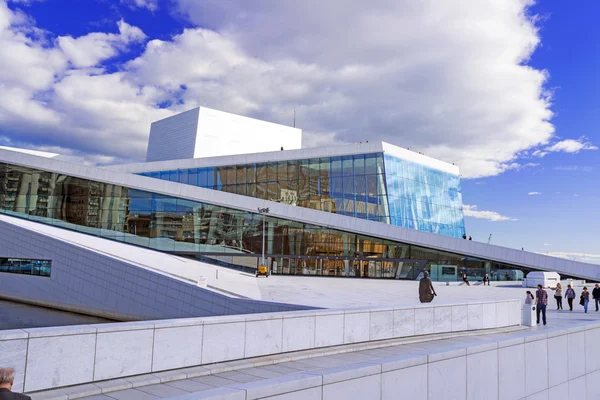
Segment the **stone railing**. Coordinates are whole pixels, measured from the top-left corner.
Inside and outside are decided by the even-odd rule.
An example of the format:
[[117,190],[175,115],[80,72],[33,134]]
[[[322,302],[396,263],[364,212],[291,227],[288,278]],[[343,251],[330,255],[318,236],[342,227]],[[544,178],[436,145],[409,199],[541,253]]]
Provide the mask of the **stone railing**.
[[0,366],[13,366],[18,371],[14,390],[28,392],[187,367],[302,350],[404,337],[521,325],[521,309],[519,300],[500,301],[362,309],[296,311],[291,312],[106,324],[0,331]]

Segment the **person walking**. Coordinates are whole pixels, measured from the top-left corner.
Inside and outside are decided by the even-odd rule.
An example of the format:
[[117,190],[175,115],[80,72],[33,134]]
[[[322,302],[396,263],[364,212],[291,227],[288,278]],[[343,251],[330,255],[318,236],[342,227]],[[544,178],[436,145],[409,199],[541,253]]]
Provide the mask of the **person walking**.
[[589,299],[589,293],[587,289],[588,288],[584,286],[583,289],[581,296],[580,303],[584,308],[584,312],[587,313],[588,309]]
[[437,295],[433,287],[432,281],[429,277],[429,272],[424,270],[424,277],[420,280],[419,287],[419,298],[421,303],[428,303],[432,301],[435,296]]
[[576,294],[571,285],[569,284],[567,288],[567,290],[565,294],[565,299],[566,297],[569,305],[570,311],[573,311],[573,300],[576,296]]
[[488,286],[490,286],[490,282],[489,275],[486,273],[483,278],[483,283],[485,287],[486,284],[486,282]]
[[562,304],[562,286],[560,282],[558,282],[554,290],[555,292],[554,297],[556,301],[557,305],[557,310],[561,310],[563,309]]
[[547,292],[543,288],[541,284],[538,284],[538,288],[536,292],[536,310],[537,324],[541,323],[540,322],[540,312],[542,315],[543,326],[547,324],[546,316],[546,310],[548,298]]
[[467,238],[466,233],[463,233],[462,238],[466,240]]
[[4,368],[0,367],[0,400],[30,400],[32,398],[26,395],[12,392],[15,376],[15,370],[12,368]]
[[463,273],[462,278],[463,282],[466,283],[467,286],[470,286],[470,284],[468,280],[468,278],[466,274],[467,273]]
[[592,296],[595,301],[595,311],[597,312],[599,311],[600,295],[600,285],[597,283],[596,283],[594,288],[592,291]]
[[468,240],[471,241],[472,241],[472,237],[470,235]]

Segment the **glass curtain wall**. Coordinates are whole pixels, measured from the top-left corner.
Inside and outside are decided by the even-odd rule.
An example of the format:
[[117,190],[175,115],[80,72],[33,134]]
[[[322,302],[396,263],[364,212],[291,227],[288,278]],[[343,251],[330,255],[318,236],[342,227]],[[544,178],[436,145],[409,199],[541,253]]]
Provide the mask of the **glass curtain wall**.
[[140,173],[140,175],[258,198],[375,221],[389,223],[387,200],[382,153],[366,154],[253,164]]
[[389,216],[392,224],[405,227],[460,238],[465,232],[460,177],[395,157],[385,154],[385,174],[389,205]]
[[[263,215],[170,196],[23,167],[0,163],[0,212],[88,234],[167,252],[199,256],[204,254],[230,256],[240,262],[245,257],[259,258],[262,248]],[[440,280],[456,280],[460,271],[467,271],[475,280],[484,271],[516,268],[504,266],[500,268],[489,261],[469,259],[463,256],[294,221],[266,215],[265,222],[267,258],[274,273],[312,275],[357,276],[363,277],[417,279],[425,267]]]

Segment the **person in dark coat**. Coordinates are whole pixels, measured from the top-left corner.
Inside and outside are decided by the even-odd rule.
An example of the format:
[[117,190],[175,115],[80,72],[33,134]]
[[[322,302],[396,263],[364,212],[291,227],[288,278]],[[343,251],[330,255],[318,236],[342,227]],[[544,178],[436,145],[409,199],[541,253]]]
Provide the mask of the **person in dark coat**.
[[420,280],[419,287],[419,298],[421,303],[428,303],[432,301],[435,295],[436,297],[437,295],[433,287],[432,281],[429,277],[429,272],[424,270],[424,277]]
[[576,294],[571,285],[569,284],[565,293],[565,299],[566,297],[569,305],[570,311],[573,311],[573,300],[576,296]]
[[462,278],[463,282],[468,286],[470,286],[470,284],[468,280],[468,278],[466,274],[467,273],[463,273]]
[[592,291],[592,296],[595,301],[596,312],[600,311],[599,310],[600,296],[600,286],[599,284],[595,284],[595,286],[593,290]]
[[15,376],[15,370],[12,368],[0,368],[0,400],[30,400],[32,398],[26,395],[12,392],[13,385]]
[[486,273],[483,278],[483,283],[484,287],[486,284],[486,282],[489,287],[490,283],[489,275]]

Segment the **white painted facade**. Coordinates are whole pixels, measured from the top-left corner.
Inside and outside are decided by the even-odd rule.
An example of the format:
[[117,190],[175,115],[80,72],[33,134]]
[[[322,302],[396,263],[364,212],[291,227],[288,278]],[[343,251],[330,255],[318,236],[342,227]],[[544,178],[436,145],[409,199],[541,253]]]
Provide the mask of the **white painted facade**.
[[301,149],[302,133],[300,129],[241,116],[203,107],[199,107],[152,123],[148,145],[146,161],[157,161],[200,158],[237,154],[244,154],[261,152],[276,151],[282,149]]

